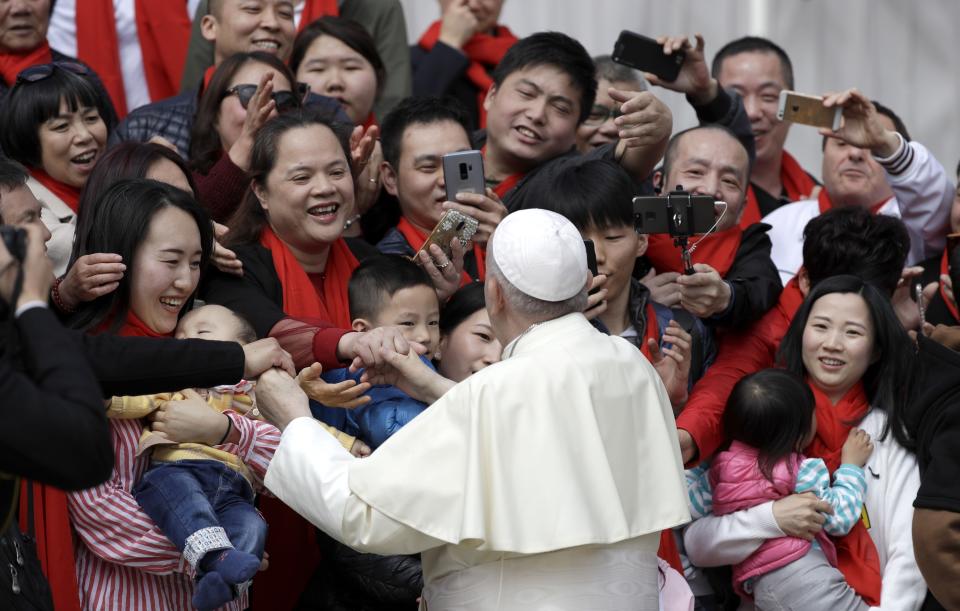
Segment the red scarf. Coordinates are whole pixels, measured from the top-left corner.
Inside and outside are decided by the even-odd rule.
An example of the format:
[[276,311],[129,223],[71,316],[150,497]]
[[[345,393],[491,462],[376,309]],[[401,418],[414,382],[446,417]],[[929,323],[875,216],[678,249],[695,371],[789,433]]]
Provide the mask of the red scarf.
[[372,110],[363,124],[364,134],[371,126],[379,126],[375,116]]
[[[402,234],[415,253],[419,251],[427,240],[428,235],[417,228],[404,217],[401,217],[396,229]],[[477,269],[478,280],[482,282],[485,278],[485,254],[483,249],[479,245],[473,244],[473,251]],[[461,286],[465,286],[475,280],[464,270],[461,275]]]
[[[726,275],[733,263],[742,238],[743,230],[741,226],[736,225],[728,229],[708,236],[699,236],[694,243],[698,244],[691,257],[693,263],[705,263],[714,268],[722,277]],[[681,251],[673,242],[673,238],[665,234],[650,234],[646,256],[658,273],[672,271],[680,273],[684,273]]]
[[[136,27],[142,56],[142,63],[151,100],[156,101],[177,94],[186,57],[192,24],[184,2],[148,0],[135,0]],[[77,0],[76,14],[77,47],[78,57],[93,68],[106,87],[120,118],[124,117],[127,110],[113,0]]]
[[293,317],[319,318],[343,329],[349,329],[351,325],[347,287],[350,276],[359,263],[342,238],[337,239],[330,247],[324,273],[322,295],[320,295],[302,266],[285,243],[267,225],[261,234],[260,243],[271,252],[274,266],[282,286],[284,312]]
[[[960,321],[960,313],[957,306],[953,301],[949,299],[945,291],[945,285],[941,282],[939,287],[940,295],[948,310],[956,321]],[[940,268],[940,275],[949,275],[949,266],[948,251],[945,249],[941,259]]]
[[[38,553],[42,568],[50,583],[55,610],[80,611],[76,574],[74,549],[66,493],[54,487],[42,484],[23,482],[23,492],[20,499],[20,527],[26,532],[28,509],[26,495],[26,486],[32,486],[34,499],[34,518]],[[124,323],[116,333],[122,336],[147,337],[168,337],[173,334],[160,334],[148,327],[133,312],[129,312]],[[96,332],[102,332],[110,326],[110,321],[105,321]]]
[[[789,153],[783,150],[781,158],[781,167],[780,178],[784,192],[790,201],[798,201],[812,197],[814,189],[818,186],[815,180],[810,177]],[[739,225],[744,228],[761,220],[761,213],[753,186],[749,185],[747,193],[747,198]]]
[[[505,26],[498,25],[493,28],[493,34],[485,33],[475,33],[463,46],[462,51],[471,62],[466,71],[466,76],[477,89],[477,101],[480,122],[479,127],[483,129],[486,125],[486,112],[484,108],[485,97],[493,81],[488,71],[493,69],[500,63],[507,52],[519,39]],[[432,50],[439,39],[442,22],[438,20],[432,23],[419,40],[419,46],[428,52]]]
[[778,300],[776,307],[782,318],[786,323],[779,337],[782,338],[793,319],[803,302],[805,298],[799,287],[799,272],[785,285]]
[[[653,305],[652,299],[648,299],[645,309],[645,335],[640,344],[640,349],[645,358],[652,364],[653,360],[649,345],[649,340],[654,340],[659,345],[661,339],[659,331],[657,315]],[[664,557],[669,562],[669,558]]]
[[29,51],[21,53],[0,53],[0,76],[5,84],[10,88],[15,84],[17,75],[23,70],[32,66],[52,63],[53,60],[51,50],[45,39],[38,47]]
[[[808,456],[823,459],[831,473],[839,467],[842,447],[855,423],[860,421],[869,411],[870,406],[862,384],[858,383],[834,406],[830,400],[818,387],[810,384],[816,399],[817,432],[815,438],[805,452]],[[876,547],[861,519],[846,536],[835,539],[838,557],[838,567],[851,587],[871,606],[879,605],[880,601],[882,576]]]
[[301,16],[298,31],[298,33],[315,20],[327,16],[339,16],[339,5],[338,0],[306,0]]
[[[502,200],[508,192],[509,192],[524,178],[526,174],[525,172],[511,174],[503,179],[500,183],[493,187],[493,190],[497,195]],[[487,147],[485,143],[481,150],[482,156],[486,157]]]
[[[835,206],[826,190],[827,189],[821,189],[818,195],[818,202],[819,212],[822,214],[830,210]],[[870,206],[870,211],[874,214],[878,214],[882,208],[891,198],[888,197]]]
[[76,213],[78,210],[80,195],[80,189],[70,186],[55,179],[48,174],[41,168],[28,168],[31,176],[54,194]]

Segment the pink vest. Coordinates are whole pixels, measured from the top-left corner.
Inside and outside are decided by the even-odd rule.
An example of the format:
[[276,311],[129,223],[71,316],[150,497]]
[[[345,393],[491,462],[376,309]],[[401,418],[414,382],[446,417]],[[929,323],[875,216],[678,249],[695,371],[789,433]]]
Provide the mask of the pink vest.
[[[794,493],[799,466],[804,457],[797,453],[778,463],[773,470],[773,481],[766,479],[758,465],[758,453],[756,449],[734,440],[728,450],[718,454],[711,465],[709,477],[712,493],[713,513],[719,516],[750,508],[768,501],[781,499]],[[804,556],[810,548],[811,543],[799,538],[786,536],[766,541],[744,561],[733,567],[734,586],[738,594],[744,595],[742,584],[748,579],[757,577],[784,566]],[[821,531],[816,538],[831,565],[836,566],[837,562],[835,547],[825,532]]]

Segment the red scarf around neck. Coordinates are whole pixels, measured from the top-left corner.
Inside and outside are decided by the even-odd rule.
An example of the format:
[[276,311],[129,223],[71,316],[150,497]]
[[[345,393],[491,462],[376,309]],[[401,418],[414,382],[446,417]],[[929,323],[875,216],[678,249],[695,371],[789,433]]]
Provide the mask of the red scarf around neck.
[[306,0],[301,16],[298,28],[298,32],[302,31],[303,29],[315,20],[327,16],[339,16],[339,5],[338,0]]
[[[484,101],[487,93],[493,81],[489,73],[500,63],[507,52],[519,39],[505,26],[498,25],[493,28],[493,33],[475,33],[463,46],[462,51],[471,62],[466,71],[466,76],[477,89],[477,101],[480,122],[479,127],[483,129],[486,125],[486,112],[484,108]],[[439,40],[442,22],[439,20],[432,23],[419,40],[419,46],[426,51],[431,51]]]
[[[721,277],[726,275],[733,263],[742,238],[743,229],[737,224],[732,227],[717,233],[691,238],[691,245],[697,244],[691,255],[692,263],[705,263],[717,270]],[[658,274],[670,271],[684,273],[680,248],[674,245],[673,238],[665,234],[650,234],[646,255]]]
[[[493,190],[501,200],[526,176],[526,172],[519,172],[510,175],[505,178],[493,188]],[[485,143],[481,150],[483,157],[486,158],[487,154],[487,147]]]
[[0,76],[5,84],[10,88],[15,84],[17,75],[23,70],[32,66],[52,63],[53,60],[51,50],[45,39],[38,47],[29,51],[21,53],[0,53]]
[[[38,483],[24,482],[20,502],[20,522],[22,530],[26,531],[28,510],[26,498],[27,486],[33,486],[34,506],[34,519],[38,553],[43,570],[50,583],[55,608],[59,611],[81,611],[75,569],[75,556],[66,493],[54,487]],[[122,336],[145,337],[169,337],[173,334],[161,334],[150,328],[131,311],[116,334]],[[112,323],[108,319],[98,327],[98,333],[106,330]]]
[[[401,217],[396,229],[402,234],[415,253],[419,251],[429,236],[417,228],[404,217]],[[485,281],[485,254],[483,249],[479,245],[473,244],[473,252],[476,263],[478,277],[476,280]],[[475,281],[464,269],[461,274],[461,287]]]
[[348,282],[353,270],[360,264],[342,237],[330,244],[323,280],[323,295],[319,294],[307,273],[286,244],[267,225],[261,234],[260,244],[271,252],[274,266],[282,287],[284,313],[297,318],[319,318],[343,329],[351,329],[348,293]]
[[799,274],[797,274],[785,285],[778,300],[776,307],[786,324],[780,337],[785,333],[790,323],[804,301],[805,297],[800,289],[799,282]]
[[[827,189],[820,189],[818,196],[818,204],[820,214],[827,212],[835,206],[826,190]],[[891,198],[887,197],[880,201],[871,205],[869,209],[874,214],[878,214],[882,208]]]
[[76,213],[78,210],[80,195],[80,189],[70,186],[55,179],[41,168],[29,168],[29,172],[31,176],[54,194]]
[[[148,0],[134,0],[136,26],[143,66],[151,101],[157,101],[177,94],[186,57],[192,24],[185,2]],[[90,65],[104,84],[121,119],[128,111],[125,93],[113,0],[77,0],[76,11],[77,50],[79,59]]]
[[[815,438],[805,452],[807,456],[823,459],[832,474],[840,465],[841,451],[850,431],[870,410],[870,405],[862,384],[857,382],[836,405],[814,384],[807,381],[816,399],[817,432]],[[845,537],[835,538],[838,557],[838,567],[851,587],[872,607],[880,604],[882,576],[876,547],[862,520],[857,522],[851,531]]]
[[[947,296],[943,282],[940,282],[939,291],[942,299],[955,321],[960,321],[960,313],[956,304],[951,300]],[[946,248],[941,258],[940,269],[940,275],[949,275],[949,266],[948,251]]]
[[[818,185],[803,169],[797,161],[787,152],[783,150],[781,158],[781,168],[780,177],[784,193],[791,202],[811,198]],[[745,228],[761,220],[762,216],[753,186],[749,185],[747,193],[747,198],[740,221],[740,227]]]

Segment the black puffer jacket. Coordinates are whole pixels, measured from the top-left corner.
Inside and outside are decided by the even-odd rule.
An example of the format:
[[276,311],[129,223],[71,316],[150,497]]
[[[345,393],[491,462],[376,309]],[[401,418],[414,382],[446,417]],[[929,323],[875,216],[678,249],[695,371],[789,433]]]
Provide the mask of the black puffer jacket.
[[318,532],[318,536],[322,559],[321,564],[300,601],[297,609],[317,611],[415,611],[423,585],[420,559],[418,555],[400,555],[384,556],[360,553]]

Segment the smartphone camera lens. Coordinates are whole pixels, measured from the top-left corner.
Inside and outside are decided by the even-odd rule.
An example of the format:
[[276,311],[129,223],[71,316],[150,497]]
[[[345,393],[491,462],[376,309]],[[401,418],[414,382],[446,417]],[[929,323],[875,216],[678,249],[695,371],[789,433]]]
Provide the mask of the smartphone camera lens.
[[468,171],[467,164],[465,163],[460,163],[459,166],[460,176],[461,180],[466,180],[468,177]]

